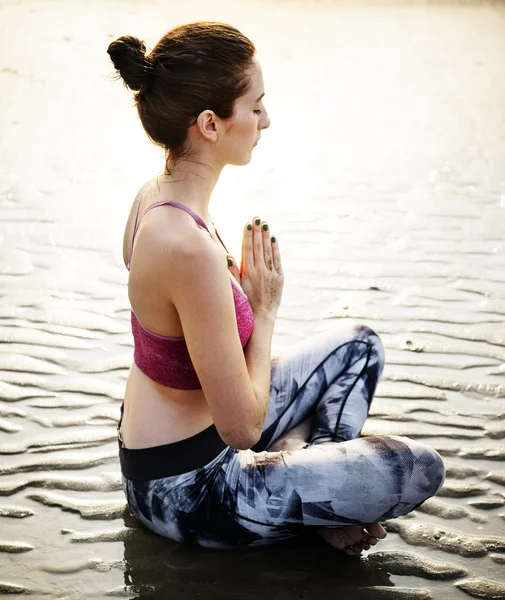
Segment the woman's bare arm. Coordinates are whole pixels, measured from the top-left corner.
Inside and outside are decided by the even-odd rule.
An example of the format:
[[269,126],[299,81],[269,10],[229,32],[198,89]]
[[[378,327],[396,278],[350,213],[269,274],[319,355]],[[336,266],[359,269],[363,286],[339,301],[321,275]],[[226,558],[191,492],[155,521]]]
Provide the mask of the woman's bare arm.
[[259,411],[258,421],[255,425],[255,429],[261,434],[268,406],[270,390],[271,360],[271,345],[275,321],[275,317],[265,313],[255,316],[254,329],[245,349],[245,358],[249,375],[253,388]]
[[[225,443],[240,449],[250,448],[259,440],[268,404],[271,366],[270,357],[273,329],[280,296],[275,287],[279,285],[279,273],[272,274],[263,261],[264,246],[260,227],[256,227],[256,236],[253,244],[254,231],[245,230],[246,259],[242,266],[242,285],[254,311],[255,326],[244,353],[238,332],[234,302],[228,269],[213,241],[196,229],[185,232],[183,236],[167,243],[163,234],[154,248],[146,249],[147,254],[156,256],[160,271],[155,276],[162,286],[160,292],[171,300],[178,313],[189,353],[217,429]],[[267,264],[274,259],[267,254],[273,250],[266,243]]]
[[[167,284],[167,292],[179,315],[190,357],[200,382],[215,425],[224,442],[233,447],[246,450],[257,442],[261,434],[263,409],[262,404],[256,397],[255,390],[249,373],[237,328],[235,308],[229,274],[226,265],[210,239],[203,238],[200,232],[191,232],[178,249],[172,245],[158,259],[165,262],[167,272],[161,277]],[[263,335],[259,334],[263,355],[266,342]],[[253,350],[255,357],[258,350]]]

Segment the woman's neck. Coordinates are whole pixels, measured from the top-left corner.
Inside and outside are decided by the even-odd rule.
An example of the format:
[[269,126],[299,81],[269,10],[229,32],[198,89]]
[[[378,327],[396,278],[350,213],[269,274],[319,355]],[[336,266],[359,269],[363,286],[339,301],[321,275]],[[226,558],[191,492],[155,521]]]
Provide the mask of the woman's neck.
[[157,178],[160,186],[163,185],[169,194],[171,198],[190,208],[197,214],[211,227],[212,221],[209,210],[209,206],[212,193],[218,180],[220,172],[216,174],[216,169],[202,162],[184,159],[177,162],[173,167],[169,163],[167,166],[169,170],[164,169],[161,175]]

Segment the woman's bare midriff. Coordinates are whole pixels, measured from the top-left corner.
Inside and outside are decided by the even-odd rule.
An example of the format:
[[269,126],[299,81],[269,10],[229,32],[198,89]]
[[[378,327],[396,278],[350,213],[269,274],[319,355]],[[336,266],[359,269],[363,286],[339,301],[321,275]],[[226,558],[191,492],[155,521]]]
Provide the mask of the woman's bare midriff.
[[132,449],[149,447],[172,443],[195,435],[210,426],[213,422],[211,415],[202,390],[182,390],[165,387],[154,382],[141,372],[133,362],[129,373],[124,402],[124,413],[121,431],[124,447]]

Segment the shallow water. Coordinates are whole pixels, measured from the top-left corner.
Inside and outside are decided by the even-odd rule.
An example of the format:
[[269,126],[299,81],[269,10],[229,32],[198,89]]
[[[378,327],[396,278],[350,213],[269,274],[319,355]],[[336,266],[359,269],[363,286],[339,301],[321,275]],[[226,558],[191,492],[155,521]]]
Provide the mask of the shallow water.
[[[2,161],[0,183],[0,595],[23,591],[37,597],[220,598],[386,598],[505,598],[505,258],[503,236],[505,221],[505,6],[500,3],[452,3],[266,2],[218,3],[188,2],[182,7],[159,1],[4,1],[0,3],[0,113]],[[238,254],[243,223],[257,213],[268,220],[281,245],[286,275],[285,291],[274,339],[274,352],[331,324],[334,319],[352,318],[376,328],[387,348],[387,365],[363,434],[406,434],[434,446],[445,458],[449,475],[441,494],[407,517],[388,523],[389,537],[360,560],[342,556],[312,536],[260,550],[229,553],[189,549],[150,534],[125,510],[119,475],[115,427],[132,352],[125,270],[121,263],[122,228],[137,188],[163,166],[161,154],[144,137],[128,93],[108,76],[113,73],[105,51],[109,41],[127,32],[141,36],[152,46],[171,25],[205,18],[233,23],[255,40],[263,68],[272,128],[264,133],[249,167],[225,170],[215,194],[212,216],[230,250]]]

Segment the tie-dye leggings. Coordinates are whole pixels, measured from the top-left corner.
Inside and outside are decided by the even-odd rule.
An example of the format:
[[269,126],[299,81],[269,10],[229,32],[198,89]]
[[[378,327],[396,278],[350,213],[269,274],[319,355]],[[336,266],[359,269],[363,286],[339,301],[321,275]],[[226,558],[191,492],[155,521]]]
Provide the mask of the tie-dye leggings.
[[[443,482],[445,471],[441,457],[430,447],[407,438],[396,436],[359,437],[384,365],[384,354],[381,341],[370,328],[346,322],[296,345],[272,361],[270,399],[262,437],[254,449],[242,450],[227,447],[207,465],[183,474],[150,480],[129,480],[123,477],[123,487],[129,504],[133,511],[148,528],[168,538],[214,548],[228,548],[268,544],[297,535],[308,526],[338,527],[354,524],[371,523],[409,513],[425,500],[437,493]],[[271,445],[308,415],[312,415],[312,430],[309,443],[301,450],[268,452]]]

